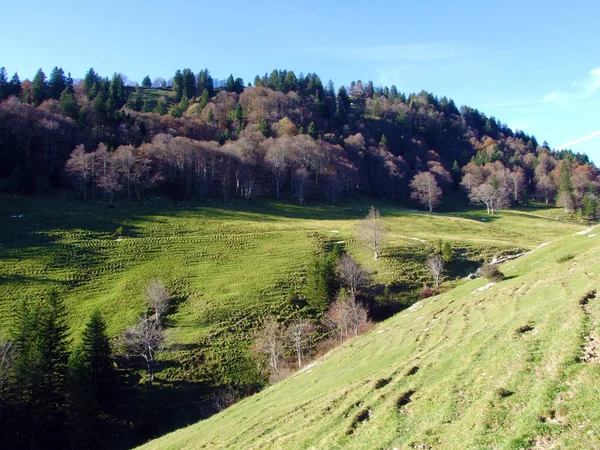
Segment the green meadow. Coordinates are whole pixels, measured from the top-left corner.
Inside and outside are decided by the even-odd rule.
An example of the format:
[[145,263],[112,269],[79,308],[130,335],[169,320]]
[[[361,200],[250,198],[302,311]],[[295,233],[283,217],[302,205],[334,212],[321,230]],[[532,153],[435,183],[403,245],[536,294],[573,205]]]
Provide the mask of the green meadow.
[[[600,407],[598,402],[600,310],[594,293],[600,281],[600,236],[597,231],[553,221],[556,211],[503,211],[497,219],[482,223],[478,213],[463,213],[461,217],[414,215],[386,210],[393,246],[411,247],[409,237],[440,237],[481,246],[491,242],[534,249],[531,253],[500,265],[507,279],[485,289],[487,279],[463,281],[444,293],[419,302],[378,325],[366,334],[352,339],[290,377],[208,419],[148,443],[142,449],[255,448],[354,449],[396,448],[443,449],[600,448]],[[348,218],[347,227],[337,219],[327,223],[322,232],[332,224],[350,234],[352,220]],[[387,268],[379,276],[390,276]]]

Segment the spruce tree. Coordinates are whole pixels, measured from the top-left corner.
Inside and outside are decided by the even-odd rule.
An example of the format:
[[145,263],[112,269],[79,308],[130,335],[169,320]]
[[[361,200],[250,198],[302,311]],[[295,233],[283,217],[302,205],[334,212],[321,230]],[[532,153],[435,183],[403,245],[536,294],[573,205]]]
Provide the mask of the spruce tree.
[[182,74],[183,78],[183,84],[186,95],[186,99],[196,98],[196,78],[193,72],[189,69],[184,69]]
[[58,101],[62,93],[66,87],[66,78],[63,69],[55,66],[52,71],[49,78],[48,83],[48,93],[49,97]]
[[52,294],[35,308],[31,308],[26,303],[22,304],[15,321],[17,325],[14,336],[18,354],[15,366],[14,391],[19,400],[19,433],[23,442],[28,442],[31,448],[64,448],[65,432],[66,382],[68,355],[68,329],[66,325],[66,312],[63,303],[55,294]]
[[165,99],[164,97],[160,97],[155,107],[153,112],[163,115],[167,114],[168,110],[167,104]]
[[225,86],[225,90],[229,92],[234,92],[235,86],[235,82],[232,74],[229,74],[231,75],[227,78]]
[[7,73],[5,67],[0,67],[0,101],[4,100],[4,99],[8,98],[9,94],[9,85],[7,77]]
[[46,80],[46,76],[41,68],[40,68],[33,79],[32,84],[33,102],[36,106],[40,104],[49,97],[47,97],[48,90]]
[[72,432],[71,441],[73,446],[77,448],[102,448],[97,443],[101,442],[101,432],[105,425],[102,421],[102,417],[111,411],[114,400],[115,385],[117,377],[113,364],[111,348],[105,321],[100,313],[96,310],[91,316],[84,330],[81,343],[74,352],[69,363],[69,422]]
[[173,81],[173,90],[175,94],[175,100],[176,102],[180,102],[183,94],[184,84],[183,74],[182,74],[181,70],[177,70],[174,76]]
[[315,139],[318,137],[318,134],[315,123],[313,122],[311,122],[308,127],[307,132],[308,135]]
[[209,102],[209,90],[207,89],[205,89],[202,93],[199,104],[200,106],[200,110],[203,110]]
[[74,92],[74,81],[72,77],[70,72],[69,72],[66,78],[65,83],[65,90],[70,93],[73,94]]
[[21,95],[22,87],[20,79],[18,75],[19,74],[15,72],[9,83],[9,96],[13,95],[18,97]]
[[76,99],[75,95],[66,88],[62,93],[59,100],[62,113],[66,116],[75,119],[77,119],[79,112],[79,106]]
[[243,120],[243,110],[241,104],[242,103],[238,103],[235,109],[235,116],[236,120],[240,121]]
[[[97,75],[93,68],[90,68],[86,74],[84,78],[84,93],[88,94],[89,98],[94,98],[91,92],[94,87],[101,81],[100,77]],[[98,89],[97,86],[94,90],[94,95],[98,93]]]

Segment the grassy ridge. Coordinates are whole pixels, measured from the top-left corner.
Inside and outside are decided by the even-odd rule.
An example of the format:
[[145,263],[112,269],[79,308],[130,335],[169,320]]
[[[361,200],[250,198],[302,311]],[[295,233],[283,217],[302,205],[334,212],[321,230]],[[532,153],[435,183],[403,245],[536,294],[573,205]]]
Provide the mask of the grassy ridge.
[[524,236],[530,227],[530,244],[537,245],[540,237],[551,242],[526,256],[501,265],[508,279],[484,291],[474,292],[486,284],[486,279],[467,282],[444,294],[424,301],[380,324],[369,333],[352,340],[292,377],[210,418],[145,445],[143,449],[228,448],[594,448],[600,447],[600,408],[597,402],[597,390],[600,374],[597,363],[581,362],[582,348],[592,335],[597,341],[599,334],[600,308],[595,297],[582,307],[581,299],[600,285],[600,235],[563,233],[562,239],[552,235],[556,230],[541,216],[532,221],[518,213],[505,213],[493,224],[500,234],[507,222],[516,234]]
[[555,236],[575,231],[582,227],[552,220],[553,211],[535,210],[507,212],[494,219],[479,211],[440,215],[431,215],[399,208],[389,203],[378,203],[389,229],[388,244],[378,264],[359,244],[356,233],[357,224],[366,214],[370,203],[360,202],[338,206],[317,206],[303,207],[279,203],[182,205],[160,200],[137,203],[124,203],[112,209],[98,203],[85,203],[67,198],[29,198],[0,196],[0,331],[0,335],[8,332],[11,317],[21,298],[38,298],[51,290],[57,291],[66,300],[72,331],[76,339],[92,310],[99,308],[106,317],[111,335],[115,336],[134,323],[144,307],[143,289],[152,278],[161,278],[176,300],[176,309],[169,319],[173,351],[159,379],[253,384],[258,376],[247,351],[247,341],[249,326],[272,310],[285,313],[287,295],[301,289],[312,257],[323,241],[343,241],[347,249],[372,272],[376,283],[396,284],[400,290],[418,288],[429,279],[424,263],[427,246],[421,241],[450,240],[469,260],[513,252],[519,248],[531,248]]

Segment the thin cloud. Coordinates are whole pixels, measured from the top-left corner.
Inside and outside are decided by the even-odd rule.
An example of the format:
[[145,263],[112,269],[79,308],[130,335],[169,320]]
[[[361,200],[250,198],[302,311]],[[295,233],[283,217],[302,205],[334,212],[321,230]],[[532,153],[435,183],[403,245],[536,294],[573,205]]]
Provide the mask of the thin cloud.
[[375,46],[339,47],[329,46],[309,48],[300,51],[304,53],[318,54],[343,59],[350,59],[368,62],[405,62],[434,61],[458,58],[464,53],[455,45],[440,43],[421,43],[419,44],[381,45]]
[[588,73],[588,77],[584,80],[579,80],[575,81],[572,85],[575,89],[577,91],[577,95],[581,97],[586,98],[590,96],[600,89],[600,68],[594,68]]
[[597,131],[589,135],[585,136],[558,146],[559,149],[563,149],[571,147],[591,139],[600,136],[600,130]]

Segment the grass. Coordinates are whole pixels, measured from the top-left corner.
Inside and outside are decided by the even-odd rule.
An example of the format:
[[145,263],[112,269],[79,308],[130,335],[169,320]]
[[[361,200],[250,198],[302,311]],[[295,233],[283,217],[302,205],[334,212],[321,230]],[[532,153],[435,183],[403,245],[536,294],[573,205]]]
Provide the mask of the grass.
[[358,241],[355,229],[367,212],[370,202],[359,201],[338,206],[320,205],[305,207],[282,203],[180,204],[158,199],[137,203],[124,202],[112,209],[101,203],[79,201],[62,194],[58,196],[26,198],[0,195],[0,337],[8,335],[12,315],[22,299],[39,299],[53,289],[65,299],[75,341],[92,311],[98,309],[106,316],[111,336],[116,336],[135,322],[144,308],[143,290],[152,278],[161,278],[175,299],[175,311],[169,318],[172,352],[163,356],[165,363],[157,378],[164,380],[253,386],[261,379],[248,352],[248,340],[253,325],[272,311],[280,315],[291,314],[292,307],[286,299],[292,293],[300,291],[312,258],[325,242],[342,241],[350,253],[374,273],[374,282],[395,285],[401,290],[415,290],[430,280],[424,263],[428,244],[438,239],[450,240],[465,260],[476,260],[532,248],[557,236],[581,230],[581,226],[551,220],[552,211],[537,209],[505,212],[493,218],[480,211],[465,211],[454,214],[428,214],[400,208],[390,203],[378,203],[389,231],[388,243],[379,262],[375,263]]
[[492,221],[481,223],[478,213],[466,213],[460,218],[408,214],[384,209],[394,245],[408,244],[407,237],[445,237],[457,241],[481,244],[509,242],[517,246],[536,250],[524,256],[500,265],[507,278],[485,291],[473,292],[488,282],[484,278],[462,283],[450,291],[425,300],[377,325],[372,331],[345,343],[298,373],[208,419],[148,443],[141,449],[256,448],[434,448],[439,449],[600,448],[600,407],[597,402],[600,371],[597,364],[582,362],[582,348],[590,337],[600,334],[600,310],[598,300],[591,294],[600,282],[600,238],[595,232],[573,235],[575,228],[549,220],[548,212],[504,212]]

